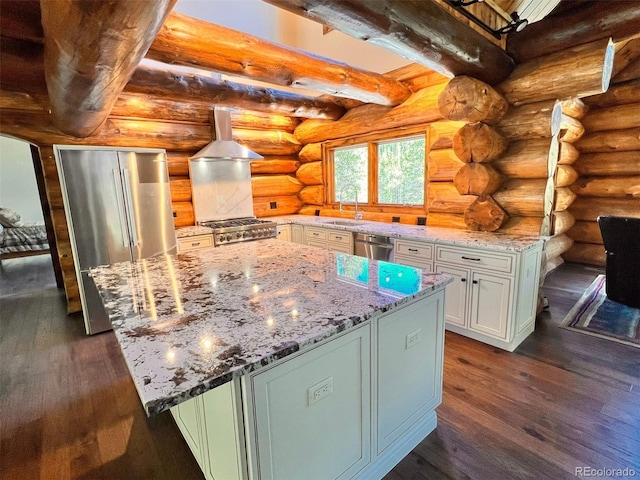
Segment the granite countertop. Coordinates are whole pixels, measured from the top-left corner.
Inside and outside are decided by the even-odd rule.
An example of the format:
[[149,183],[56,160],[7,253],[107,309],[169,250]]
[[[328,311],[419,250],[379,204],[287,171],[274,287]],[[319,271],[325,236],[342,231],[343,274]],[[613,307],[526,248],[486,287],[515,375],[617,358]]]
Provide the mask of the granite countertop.
[[142,402],[148,415],[158,413],[246,373],[259,369],[275,361],[379,315],[414,298],[426,295],[450,282],[450,277],[411,268],[272,239],[267,239],[200,250],[178,255],[164,255],[143,260],[98,267],[91,270]]
[[[408,240],[427,241],[444,245],[481,248],[498,251],[513,252],[521,252],[534,248],[542,242],[544,237],[517,235],[509,235],[500,233],[476,232],[459,229],[378,222],[366,220],[353,220],[341,218],[301,215],[290,215],[284,216],[268,217],[279,224],[288,224],[293,223],[314,226],[322,226],[361,233],[384,235],[397,238],[403,238]],[[344,222],[349,225],[337,225],[330,223],[335,221]]]
[[177,238],[184,238],[193,236],[202,235],[212,234],[213,230],[209,227],[197,225],[195,226],[180,227],[175,230]]

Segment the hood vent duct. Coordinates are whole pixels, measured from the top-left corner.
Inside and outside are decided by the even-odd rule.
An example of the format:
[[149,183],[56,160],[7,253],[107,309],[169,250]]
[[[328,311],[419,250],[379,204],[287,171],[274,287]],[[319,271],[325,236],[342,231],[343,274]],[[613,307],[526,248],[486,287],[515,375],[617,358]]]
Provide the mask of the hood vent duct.
[[263,157],[244,146],[234,141],[232,135],[231,115],[229,110],[223,108],[215,107],[213,110],[211,121],[213,127],[211,132],[215,135],[214,140],[190,158],[190,160],[207,161],[232,160],[244,161],[264,159]]

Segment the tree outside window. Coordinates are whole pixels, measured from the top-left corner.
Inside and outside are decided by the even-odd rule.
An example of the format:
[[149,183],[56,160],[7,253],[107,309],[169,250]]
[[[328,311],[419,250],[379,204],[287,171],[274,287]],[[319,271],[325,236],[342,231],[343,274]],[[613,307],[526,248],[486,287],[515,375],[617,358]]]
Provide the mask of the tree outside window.
[[424,137],[387,142],[378,144],[378,203],[384,204],[407,205],[424,205],[425,157],[425,141]]
[[425,202],[425,134],[421,134],[389,139],[380,139],[347,146],[328,147],[329,156],[330,188],[331,197],[333,202],[354,203],[357,189],[358,203],[364,204],[396,207],[409,206],[423,206]]
[[357,189],[358,202],[368,203],[368,163],[367,146],[360,145],[351,147],[340,148],[333,150],[334,179],[335,193],[337,202],[355,202]]

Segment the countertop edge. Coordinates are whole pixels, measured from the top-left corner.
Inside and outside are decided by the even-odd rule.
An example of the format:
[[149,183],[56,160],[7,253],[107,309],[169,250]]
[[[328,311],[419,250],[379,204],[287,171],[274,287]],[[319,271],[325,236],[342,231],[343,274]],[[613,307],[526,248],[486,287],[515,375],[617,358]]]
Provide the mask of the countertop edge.
[[[364,220],[354,221],[354,225],[339,225],[330,223],[341,219],[337,217],[320,217],[305,215],[289,215],[285,216],[266,217],[279,225],[294,224],[323,227],[353,232],[387,236],[420,242],[430,242],[441,245],[478,248],[503,252],[524,252],[534,248],[543,243],[549,237],[524,235],[514,235],[498,233],[478,232],[479,235],[495,235],[506,239],[511,238],[518,241],[528,241],[528,245],[521,247],[510,247],[494,244],[474,244],[463,241],[457,242],[432,236],[428,238],[411,233],[391,233],[375,229],[376,225],[412,228],[418,227],[417,225],[393,224]],[[456,232],[456,229],[449,229],[442,227],[430,227],[452,232]],[[463,234],[472,235],[476,232],[460,230]],[[428,230],[429,226],[422,227]]]

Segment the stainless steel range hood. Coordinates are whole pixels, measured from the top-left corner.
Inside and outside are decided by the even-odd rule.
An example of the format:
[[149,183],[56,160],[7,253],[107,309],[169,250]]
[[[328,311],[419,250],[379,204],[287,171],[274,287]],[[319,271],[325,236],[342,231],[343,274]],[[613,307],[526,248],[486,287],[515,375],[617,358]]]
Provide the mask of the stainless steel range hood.
[[263,157],[244,146],[234,141],[232,135],[231,115],[229,110],[223,108],[215,107],[213,111],[213,117],[212,121],[215,129],[215,139],[201,150],[191,157],[190,160],[207,161],[232,160],[236,160],[240,161],[245,160],[256,160],[263,159]]

